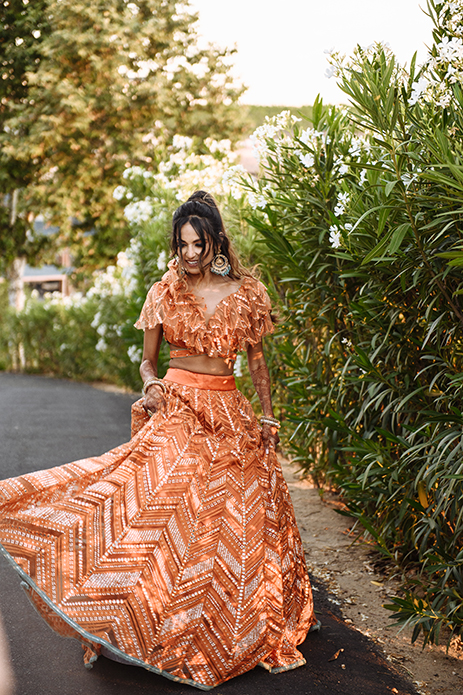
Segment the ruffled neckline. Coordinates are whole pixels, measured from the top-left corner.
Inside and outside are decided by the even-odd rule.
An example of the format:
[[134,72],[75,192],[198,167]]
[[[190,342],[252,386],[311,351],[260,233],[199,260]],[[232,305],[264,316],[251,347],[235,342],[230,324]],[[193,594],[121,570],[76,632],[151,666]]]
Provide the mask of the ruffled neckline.
[[171,278],[173,282],[173,290],[182,290],[182,298],[192,301],[195,306],[200,313],[206,330],[208,330],[211,323],[218,313],[223,312],[223,304],[239,295],[245,286],[253,283],[256,280],[250,276],[242,276],[240,286],[235,290],[224,297],[218,302],[213,313],[206,322],[205,317],[205,307],[201,305],[201,300],[205,302],[204,297],[200,297],[191,289],[189,289],[185,281],[179,277],[178,270],[178,259],[172,259],[168,264],[169,271],[174,277]]
[[211,357],[235,358],[237,351],[245,349],[249,345],[256,345],[266,334],[274,332],[270,312],[271,306],[265,287],[257,280],[251,276],[243,276],[239,287],[219,301],[207,322],[205,318],[205,300],[188,288],[185,280],[177,275],[178,262],[174,260],[169,263],[168,270],[160,281],[152,286],[148,294],[139,319],[135,325],[139,328],[153,328],[158,324],[163,324],[164,337],[170,345],[191,350],[192,354],[206,354]]

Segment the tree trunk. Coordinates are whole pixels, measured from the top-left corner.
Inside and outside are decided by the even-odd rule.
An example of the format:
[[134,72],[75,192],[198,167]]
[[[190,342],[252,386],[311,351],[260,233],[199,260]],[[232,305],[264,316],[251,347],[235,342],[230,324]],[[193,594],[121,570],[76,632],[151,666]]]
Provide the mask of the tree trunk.
[[25,258],[16,258],[11,265],[6,273],[8,284],[8,290],[10,306],[14,307],[17,311],[21,311],[24,307],[25,303],[25,298],[23,276],[26,263]]
[[[22,258],[16,258],[6,273],[9,286],[9,302],[17,311],[21,311],[24,307],[25,299],[23,278],[26,261]],[[12,228],[16,222],[17,214],[17,209],[19,189],[15,189],[10,196],[10,224]]]

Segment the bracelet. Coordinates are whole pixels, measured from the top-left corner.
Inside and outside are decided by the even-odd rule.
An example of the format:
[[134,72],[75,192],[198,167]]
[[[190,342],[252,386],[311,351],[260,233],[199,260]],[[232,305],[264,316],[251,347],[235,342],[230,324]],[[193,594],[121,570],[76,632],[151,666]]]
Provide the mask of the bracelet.
[[280,421],[277,419],[273,417],[269,416],[262,416],[260,419],[260,423],[261,425],[265,424],[272,425],[270,426],[277,428],[275,429],[280,429],[281,425]]
[[146,397],[146,393],[149,387],[153,385],[158,385],[161,389],[163,393],[166,393],[166,386],[164,382],[156,377],[151,377],[153,378],[149,378],[144,382],[142,392],[144,397],[145,395]]

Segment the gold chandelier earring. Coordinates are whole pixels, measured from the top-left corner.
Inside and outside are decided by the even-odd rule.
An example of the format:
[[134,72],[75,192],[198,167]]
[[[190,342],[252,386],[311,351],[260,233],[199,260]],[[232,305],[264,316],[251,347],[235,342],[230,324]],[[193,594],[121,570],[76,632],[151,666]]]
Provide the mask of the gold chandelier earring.
[[227,257],[222,252],[222,247],[219,251],[214,257],[211,262],[210,269],[212,273],[219,275],[224,276],[228,275],[231,269],[231,266]]

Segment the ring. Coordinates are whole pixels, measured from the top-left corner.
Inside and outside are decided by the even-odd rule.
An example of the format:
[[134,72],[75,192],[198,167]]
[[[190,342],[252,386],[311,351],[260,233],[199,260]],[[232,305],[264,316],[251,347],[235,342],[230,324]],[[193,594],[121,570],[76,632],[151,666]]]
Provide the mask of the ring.
[[154,412],[147,408],[146,411],[148,413],[149,417],[152,417],[154,414]]

